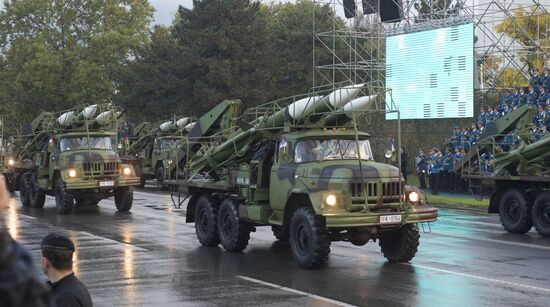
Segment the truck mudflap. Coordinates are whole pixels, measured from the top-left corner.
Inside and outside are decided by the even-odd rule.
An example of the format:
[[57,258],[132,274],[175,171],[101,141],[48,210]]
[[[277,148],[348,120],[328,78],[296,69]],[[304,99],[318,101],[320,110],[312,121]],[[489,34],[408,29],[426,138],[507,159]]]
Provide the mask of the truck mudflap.
[[65,180],[67,190],[88,189],[107,189],[125,186],[135,186],[139,185],[140,181],[139,177],[125,177],[121,178],[113,179],[91,180]]
[[408,214],[405,212],[382,212],[335,214],[331,214],[327,213],[322,215],[326,218],[326,226],[329,228],[365,227],[372,226],[395,226],[401,224],[408,224],[430,222],[435,221],[438,216],[438,209],[426,206],[422,206],[420,207],[415,207],[413,211]]

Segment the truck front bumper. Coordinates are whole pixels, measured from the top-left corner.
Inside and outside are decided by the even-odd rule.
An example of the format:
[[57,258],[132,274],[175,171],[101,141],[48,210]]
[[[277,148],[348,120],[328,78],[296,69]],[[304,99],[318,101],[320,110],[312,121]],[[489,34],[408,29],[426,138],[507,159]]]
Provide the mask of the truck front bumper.
[[[67,190],[97,189],[102,190],[107,190],[112,189],[117,187],[134,186],[139,185],[140,181],[139,177],[132,176],[134,177],[122,177],[114,179],[77,179],[72,180],[68,179],[65,180]],[[108,183],[113,182],[113,185]],[[105,185],[106,182],[109,185]]]
[[[326,226],[329,228],[341,228],[364,227],[380,226],[381,227],[395,227],[404,224],[422,223],[436,221],[438,214],[438,209],[426,206],[419,207],[415,207],[413,211],[408,214],[405,212],[373,212],[335,213],[336,214],[326,213],[321,214],[326,218]],[[401,215],[401,223],[381,223],[381,216],[386,216],[389,215]]]

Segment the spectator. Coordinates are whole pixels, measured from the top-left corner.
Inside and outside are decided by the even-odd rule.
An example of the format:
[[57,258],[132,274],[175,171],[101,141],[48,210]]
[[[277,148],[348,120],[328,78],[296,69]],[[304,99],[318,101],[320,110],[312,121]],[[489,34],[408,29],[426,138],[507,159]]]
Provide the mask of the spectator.
[[433,148],[431,152],[430,161],[430,171],[429,178],[430,188],[433,195],[437,195],[439,193],[440,187],[440,182],[441,160],[441,156],[438,149],[437,148]]
[[494,110],[490,105],[488,108],[488,111],[486,117],[486,121],[485,125],[487,128],[492,127],[497,118],[496,114]]
[[42,267],[45,274],[48,278],[54,294],[57,306],[62,307],[91,307],[92,303],[91,298],[87,289],[73,273],[73,255],[75,247],[72,241],[68,237],[53,233],[47,236],[43,239],[41,244],[42,256]]
[[541,86],[540,88],[540,92],[538,96],[538,104],[542,106],[546,106],[548,103],[549,98],[548,94],[549,93],[545,91],[545,87]]
[[498,111],[498,112],[502,112],[504,110],[504,106],[506,105],[510,105],[511,103],[512,97],[510,94],[509,90],[505,90],[504,93],[499,102]]
[[500,116],[502,117],[507,115],[511,111],[508,105],[506,105],[505,104],[504,109],[501,113]]
[[52,294],[46,283],[42,282],[35,274],[34,266],[31,255],[26,251],[15,241],[11,237],[7,231],[2,226],[2,210],[8,201],[8,193],[6,189],[4,176],[0,176],[0,306],[5,307],[32,307],[53,306]]
[[545,125],[547,118],[546,119],[547,114],[543,106],[539,106],[538,109],[538,111],[536,115],[534,115],[532,122],[539,128],[543,125]]
[[453,148],[459,146],[460,143],[462,138],[462,134],[460,131],[458,126],[454,126],[456,127],[453,127],[453,131],[451,139],[451,141]]
[[519,101],[520,97],[520,90],[517,88],[515,88],[513,93],[511,97],[510,109],[512,109],[518,106]]
[[486,124],[487,114],[484,107],[480,107],[480,114],[478,116],[477,120],[478,124],[482,124],[484,125]]

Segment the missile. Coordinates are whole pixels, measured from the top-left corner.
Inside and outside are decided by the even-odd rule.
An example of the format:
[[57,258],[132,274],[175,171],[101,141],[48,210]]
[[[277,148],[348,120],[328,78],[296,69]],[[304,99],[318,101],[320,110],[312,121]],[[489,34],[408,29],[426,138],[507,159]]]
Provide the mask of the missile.
[[188,132],[188,133],[191,132],[191,131],[195,126],[197,123],[195,122],[194,122],[187,124],[184,128],[184,130]]
[[96,112],[98,107],[97,104],[96,105],[92,105],[85,108],[84,109],[79,115],[78,117],[80,118],[89,119],[93,118]]
[[168,121],[166,122],[162,123],[164,124],[159,125],[159,129],[164,132],[168,132],[172,127],[173,126],[173,122],[172,121]]
[[533,159],[544,159],[550,155],[550,137],[547,136],[534,143],[528,145],[524,145],[514,150],[504,153],[499,153],[495,155],[494,163],[495,167],[495,172],[498,173],[506,168],[511,174],[525,175],[529,175],[528,170],[523,168],[521,164],[528,164],[521,161],[529,161]]
[[306,116],[310,114],[313,109],[315,105],[322,97],[320,96],[315,96],[313,97],[307,97],[299,100],[289,105],[287,109],[289,114],[293,119],[298,120],[302,119]]
[[324,97],[316,104],[312,115],[308,119],[311,124],[318,121],[324,116],[328,113],[340,108],[355,98],[361,91],[366,84],[356,84],[337,89]]
[[321,125],[330,127],[331,126],[336,126],[345,124],[350,121],[353,117],[353,112],[358,112],[365,111],[370,108],[370,107],[375,100],[376,94],[371,96],[363,96],[355,99],[351,101],[333,113],[328,115],[321,119]]
[[111,118],[112,112],[113,114],[112,110],[108,110],[110,111],[106,111],[98,115],[95,120],[96,123],[102,126],[108,123],[108,122]]
[[191,121],[191,119],[187,117],[183,118],[182,118],[176,121],[176,124],[178,128],[185,128]]
[[70,111],[68,112],[67,112],[58,117],[57,122],[62,126],[67,126],[69,125],[76,119],[74,111]]

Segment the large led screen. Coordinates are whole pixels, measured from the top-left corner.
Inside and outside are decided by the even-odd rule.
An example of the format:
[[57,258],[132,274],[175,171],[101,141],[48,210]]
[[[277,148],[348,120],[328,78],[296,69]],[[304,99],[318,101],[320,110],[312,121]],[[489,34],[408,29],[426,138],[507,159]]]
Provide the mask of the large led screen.
[[[465,24],[445,28],[388,36],[386,40],[386,86],[392,90],[387,92],[386,98],[389,104],[391,97],[399,110],[401,119],[459,118],[473,117],[474,55],[474,24]],[[397,119],[397,113],[388,113],[386,119]]]

